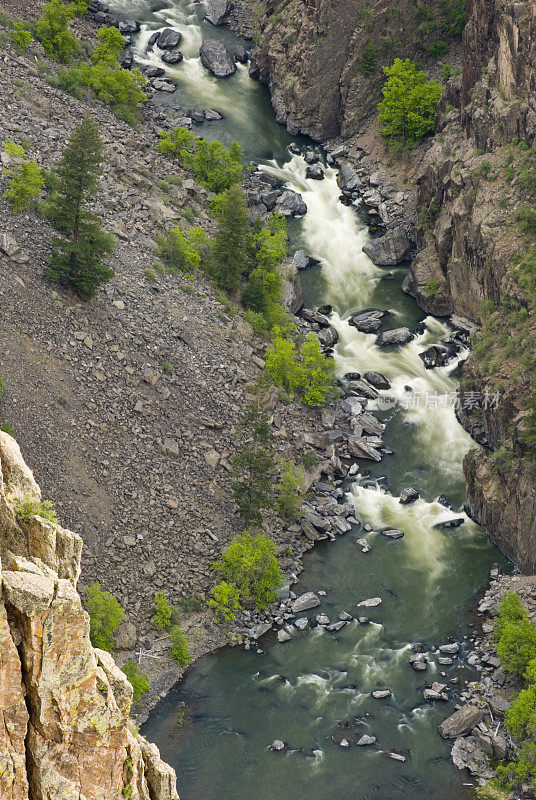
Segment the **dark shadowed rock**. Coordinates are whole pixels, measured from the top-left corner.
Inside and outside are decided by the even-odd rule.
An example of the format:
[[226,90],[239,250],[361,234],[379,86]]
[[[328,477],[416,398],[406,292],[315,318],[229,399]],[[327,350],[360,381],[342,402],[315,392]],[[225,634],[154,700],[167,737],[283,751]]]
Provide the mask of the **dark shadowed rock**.
[[147,49],[152,48],[159,38],[161,31],[155,31],[150,37],[147,43]]
[[222,25],[233,7],[232,3],[227,0],[209,0],[205,16],[205,20],[216,26]]
[[365,372],[364,375],[365,380],[377,389],[383,390],[392,388],[389,381],[383,374],[375,372]]
[[171,28],[165,28],[159,35],[156,41],[157,46],[161,49],[166,50],[173,49],[177,47],[182,38],[182,34],[178,31]]
[[247,64],[249,57],[249,53],[247,49],[242,45],[238,44],[234,50],[234,56],[237,62],[244,64]]
[[355,327],[361,332],[370,333],[376,332],[381,327],[381,322],[384,317],[389,315],[389,311],[377,310],[373,310],[360,313],[351,317],[348,324]]
[[203,112],[204,118],[208,121],[218,121],[224,119],[221,113],[215,110],[211,109],[205,109]]
[[278,199],[276,205],[277,210],[285,217],[303,216],[307,211],[307,206],[299,194],[291,190],[285,190]]
[[174,52],[167,52],[163,54],[162,59],[163,62],[171,65],[173,64],[180,63],[183,59],[183,54],[179,50]]
[[400,229],[396,229],[390,231],[380,238],[371,241],[364,245],[363,250],[377,266],[395,266],[408,257],[411,249],[411,243],[405,233]]
[[306,177],[310,179],[319,180],[324,179],[324,172],[320,164],[314,164],[307,167],[306,172]]
[[204,40],[200,49],[200,56],[202,64],[217,77],[221,78],[230,76],[236,72],[236,65],[234,59],[224,44],[216,40]]
[[159,77],[165,75],[165,69],[161,67],[152,66],[147,69],[146,73],[149,78]]
[[418,491],[410,487],[408,487],[402,491],[400,497],[399,502],[404,505],[412,503],[419,499],[420,496]]

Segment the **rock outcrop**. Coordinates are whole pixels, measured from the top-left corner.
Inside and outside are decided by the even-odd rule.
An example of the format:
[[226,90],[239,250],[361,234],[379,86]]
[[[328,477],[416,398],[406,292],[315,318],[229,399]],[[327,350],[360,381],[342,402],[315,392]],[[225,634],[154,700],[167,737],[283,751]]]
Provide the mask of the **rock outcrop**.
[[0,431],[0,797],[12,800],[62,800],[74,797],[84,800],[129,797],[139,800],[177,800],[175,772],[161,761],[156,747],[146,742],[128,722],[133,690],[122,671],[117,668],[110,654],[92,647],[89,636],[89,617],[82,607],[75,585],[80,571],[81,537],[37,515],[24,522],[20,513],[21,502],[40,501],[40,491],[13,438]]

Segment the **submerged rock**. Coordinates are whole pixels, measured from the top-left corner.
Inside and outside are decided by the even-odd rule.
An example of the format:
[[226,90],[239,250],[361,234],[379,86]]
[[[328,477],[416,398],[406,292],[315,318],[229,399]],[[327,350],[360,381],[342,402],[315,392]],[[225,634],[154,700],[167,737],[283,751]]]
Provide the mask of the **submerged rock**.
[[398,539],[404,537],[404,533],[401,530],[397,529],[386,529],[386,530],[379,531],[382,535],[392,539]]
[[210,39],[203,41],[200,50],[200,58],[203,65],[208,69],[217,77],[222,78],[230,76],[236,72],[236,64],[230,52],[222,42]]

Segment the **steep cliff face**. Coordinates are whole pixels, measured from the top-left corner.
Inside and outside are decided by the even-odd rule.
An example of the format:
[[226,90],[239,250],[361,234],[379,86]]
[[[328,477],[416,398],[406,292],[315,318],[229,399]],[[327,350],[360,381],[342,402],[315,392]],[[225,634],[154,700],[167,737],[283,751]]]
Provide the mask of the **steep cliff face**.
[[141,800],[177,800],[175,772],[161,761],[156,747],[146,742],[129,724],[129,711],[132,699],[132,688],[109,654],[92,647],[89,637],[89,621],[75,587],[80,568],[81,539],[75,534],[35,515],[25,523],[16,511],[22,500],[40,500],[40,491],[14,440],[0,431],[0,798],[8,800],[62,800],[75,797],[84,800],[129,797]]
[[464,463],[471,511],[505,553],[525,572],[536,572],[536,484],[534,470],[534,331],[535,315],[533,227],[530,220],[536,191],[534,158],[531,148],[536,138],[535,78],[536,4],[530,1],[511,3],[504,0],[470,0],[468,21],[463,40],[463,72],[460,80],[450,82],[440,104],[437,134],[428,152],[418,182],[421,249],[405,286],[426,310],[437,313],[457,312],[483,324],[474,349],[463,370],[461,422],[489,449],[472,452]]
[[260,18],[260,35],[253,61],[253,70],[270,88],[277,119],[295,133],[300,131],[322,141],[340,134],[348,138],[358,131],[364,119],[374,111],[379,98],[382,81],[381,65],[391,64],[395,57],[417,58],[433,68],[428,49],[437,41],[449,41],[461,31],[463,16],[463,2],[459,0],[439,0],[417,5],[409,0],[327,0],[267,0],[263,4],[264,16]]

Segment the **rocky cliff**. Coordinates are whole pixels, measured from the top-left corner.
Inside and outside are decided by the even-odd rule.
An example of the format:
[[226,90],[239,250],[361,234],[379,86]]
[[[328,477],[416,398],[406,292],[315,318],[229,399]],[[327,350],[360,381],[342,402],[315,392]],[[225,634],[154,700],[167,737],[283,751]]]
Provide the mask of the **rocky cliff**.
[[372,3],[367,0],[267,0],[260,4],[263,15],[259,14],[259,2],[255,4],[260,32],[251,71],[269,86],[277,119],[295,133],[300,131],[322,141],[340,134],[347,138],[359,131],[363,121],[374,111],[380,95],[382,80],[381,66],[390,64],[397,57],[410,57],[426,62],[429,69],[435,69],[435,60],[430,57],[435,42],[451,42],[463,28],[463,3],[458,0],[432,0],[424,5],[402,0],[378,0]]
[[466,459],[465,467],[471,511],[502,550],[525,572],[536,572],[536,551],[533,394],[534,356],[534,259],[531,215],[536,189],[532,147],[536,134],[534,87],[535,75],[536,3],[471,0],[463,42],[463,74],[450,82],[440,104],[436,135],[427,154],[418,180],[417,205],[420,211],[420,251],[405,286],[426,310],[443,315],[454,311],[482,324],[475,348],[463,370],[461,420],[485,449],[472,452]]
[[142,800],[173,800],[177,799],[175,772],[160,760],[157,748],[141,738],[128,718],[133,690],[122,672],[117,668],[110,654],[92,647],[89,637],[89,621],[75,587],[80,570],[81,537],[37,515],[24,522],[18,510],[23,502],[40,500],[40,491],[13,438],[0,431],[0,799],[62,800],[75,797],[84,800],[127,797]]

